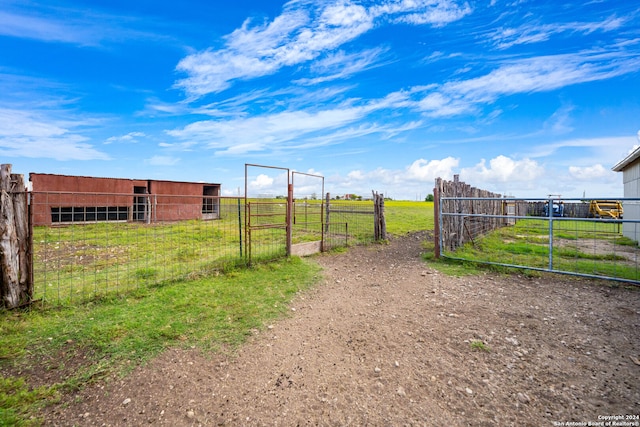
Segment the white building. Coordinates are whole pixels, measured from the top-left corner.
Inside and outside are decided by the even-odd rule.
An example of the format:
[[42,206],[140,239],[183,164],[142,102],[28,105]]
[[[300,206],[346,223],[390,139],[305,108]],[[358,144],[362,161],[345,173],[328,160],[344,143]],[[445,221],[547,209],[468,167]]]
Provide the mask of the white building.
[[[624,195],[625,198],[640,198],[640,147],[638,147],[625,158],[615,165],[611,170],[623,173]],[[640,201],[626,201],[623,206],[624,210],[624,219],[636,220],[640,220]],[[640,224],[624,222],[623,227],[623,235],[636,241],[640,241]]]

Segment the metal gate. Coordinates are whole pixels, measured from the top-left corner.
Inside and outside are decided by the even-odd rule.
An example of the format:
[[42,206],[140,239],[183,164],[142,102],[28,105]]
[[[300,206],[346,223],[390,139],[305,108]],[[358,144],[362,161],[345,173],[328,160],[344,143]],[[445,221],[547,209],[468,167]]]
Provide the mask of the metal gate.
[[[293,255],[303,256],[321,251],[323,247],[324,225],[322,200],[317,200],[317,197],[304,197],[296,201],[294,195],[294,180],[296,176],[306,179],[321,179],[321,195],[324,191],[324,176],[292,171],[288,168],[251,164],[245,164],[245,253],[248,263],[258,260],[268,260]],[[273,169],[286,172],[287,184],[286,197],[277,197],[254,198],[248,197],[248,169],[251,167]]]
[[640,199],[615,199],[624,206],[626,216],[606,219],[591,213],[589,200],[552,197],[541,199],[530,199],[483,197],[437,197],[435,205],[436,213],[436,247],[441,256],[452,259],[504,266],[625,282],[640,285],[640,220],[628,218],[637,216]]

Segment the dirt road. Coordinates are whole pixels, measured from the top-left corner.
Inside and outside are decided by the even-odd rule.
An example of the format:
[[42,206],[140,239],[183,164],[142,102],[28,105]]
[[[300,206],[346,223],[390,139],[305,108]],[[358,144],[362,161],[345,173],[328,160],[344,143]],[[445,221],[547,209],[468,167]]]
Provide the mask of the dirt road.
[[266,327],[233,355],[201,355],[197,351],[171,350],[124,379],[86,388],[47,414],[47,425],[112,426],[164,425],[171,426],[406,426],[557,426],[570,421],[595,423],[610,415],[640,415],[640,291],[605,283],[560,276],[531,277],[489,274],[455,278],[434,271],[421,261],[421,235],[392,239],[391,244],[352,248],[347,253],[316,256],[314,260],[324,266],[325,282],[311,291],[300,294],[291,305],[291,316]]

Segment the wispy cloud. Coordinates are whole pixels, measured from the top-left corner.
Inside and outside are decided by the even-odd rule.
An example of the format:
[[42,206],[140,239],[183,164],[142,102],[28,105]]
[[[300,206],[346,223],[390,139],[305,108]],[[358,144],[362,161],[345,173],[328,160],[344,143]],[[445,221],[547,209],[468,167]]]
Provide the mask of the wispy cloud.
[[530,24],[523,25],[517,28],[501,28],[496,30],[490,38],[495,47],[502,50],[510,48],[516,45],[536,43],[549,40],[555,35],[563,33],[573,33],[589,34],[598,31],[604,32],[617,30],[624,25],[628,18],[620,18],[615,16],[611,16],[602,21],[594,22],[578,22],[547,24],[534,25]]
[[482,76],[465,80],[449,81],[424,94],[422,98],[415,103],[416,107],[427,114],[434,117],[450,116],[473,111],[481,104],[490,104],[500,96],[549,91],[571,85],[608,79],[637,71],[640,67],[640,54],[636,52],[616,51],[606,52],[585,52],[573,54],[541,56],[505,62],[493,71]]
[[71,43],[85,45],[93,45],[99,43],[100,35],[96,31],[89,26],[79,21],[65,20],[49,17],[30,15],[23,13],[2,11],[0,14],[0,34],[4,36],[42,40],[48,42],[54,42]]
[[[178,63],[177,70],[185,73],[189,76],[178,81],[175,86],[184,90],[189,97],[197,98],[210,93],[220,92],[230,87],[235,80],[244,80],[272,74],[285,67],[301,64],[329,53],[373,29],[376,23],[402,22],[415,25],[424,24],[439,26],[461,18],[471,12],[469,5],[458,6],[456,2],[449,0],[402,0],[390,1],[368,8],[349,0],[316,3],[295,0],[285,4],[282,14],[269,22],[255,24],[249,19],[241,27],[225,37],[225,46],[221,49],[210,49],[187,56]],[[358,68],[365,69],[362,61]]]
[[48,158],[59,160],[108,160],[109,156],[105,153],[98,150],[88,143],[88,139],[75,131],[76,127],[86,124],[79,121],[74,122],[69,119],[60,119],[55,117],[49,112],[23,111],[11,109],[0,108],[0,154],[7,157]]
[[115,15],[101,12],[96,9],[76,9],[53,5],[35,4],[29,1],[26,6],[20,7],[15,4],[0,11],[0,35],[17,38],[94,47],[102,45],[106,42],[110,43],[135,40],[139,41],[146,40],[167,41],[168,38],[161,29],[164,24],[147,18],[139,19],[131,16]]
[[[476,112],[503,96],[548,91],[571,85],[611,78],[640,69],[640,55],[620,50],[607,51],[545,56],[506,61],[490,72],[478,77],[416,87],[391,93],[382,98],[363,101],[358,105],[351,101],[323,110],[316,110],[311,102],[304,103],[304,96],[295,96],[288,110],[256,115],[244,115],[241,110],[241,104],[262,99],[276,99],[281,95],[293,96],[293,92],[279,94],[262,91],[243,95],[233,100],[207,106],[216,110],[232,105],[238,114],[226,117],[219,111],[215,120],[203,120],[167,132],[170,136],[191,146],[197,144],[216,151],[217,155],[230,155],[315,147],[334,144],[374,133],[393,135],[425,125],[418,117],[409,122],[405,113],[403,124],[397,124],[387,118],[383,125],[376,122],[375,113],[414,110],[431,118],[450,117]],[[569,106],[556,112],[547,123],[553,134],[569,133]]]
[[138,139],[147,136],[142,132],[131,132],[124,135],[110,137],[106,139],[105,144],[110,144],[116,142],[121,142],[134,143],[138,142]]
[[176,157],[156,155],[148,159],[145,159],[145,163],[154,166],[172,166],[180,162],[181,159]]
[[241,154],[266,150],[276,150],[285,148],[291,144],[299,144],[299,138],[312,136],[316,132],[324,132],[328,130],[340,128],[362,118],[368,112],[366,107],[346,107],[314,112],[300,111],[289,111],[250,117],[243,117],[227,120],[208,120],[196,122],[188,125],[181,129],[169,130],[167,134],[179,140],[185,140],[199,143],[208,148],[217,150],[221,153],[234,154]]
[[558,153],[561,149],[568,148],[576,148],[596,150],[606,158],[612,165],[618,160],[622,159],[627,149],[633,145],[637,140],[635,135],[630,135],[626,136],[613,136],[605,137],[577,138],[562,140],[547,144],[540,144],[532,147],[526,155],[532,158],[548,157]]
[[314,85],[332,80],[343,79],[350,76],[383,64],[375,64],[381,54],[387,50],[380,48],[376,48],[356,53],[348,54],[343,51],[339,51],[331,54],[324,58],[315,62],[310,68],[311,72],[321,76],[312,78],[306,78],[295,80],[294,83],[305,85]]

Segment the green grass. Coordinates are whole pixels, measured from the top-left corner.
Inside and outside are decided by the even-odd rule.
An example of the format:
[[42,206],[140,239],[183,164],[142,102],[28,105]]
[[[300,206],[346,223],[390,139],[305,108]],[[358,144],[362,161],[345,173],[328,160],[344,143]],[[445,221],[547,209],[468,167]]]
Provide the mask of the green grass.
[[[140,288],[166,282],[188,280],[209,275],[216,271],[247,263],[246,255],[250,254],[251,263],[278,259],[285,254],[286,233],[284,227],[286,204],[279,200],[264,200],[251,204],[251,225],[280,224],[277,228],[253,228],[249,237],[244,223],[245,211],[244,206],[239,211],[234,201],[224,199],[221,206],[221,219],[209,221],[197,220],[163,223],[104,223],[34,227],[34,298],[55,305],[72,305],[111,295],[119,295]],[[366,243],[373,241],[373,218],[371,214],[352,213],[348,210],[373,212],[372,202],[332,201],[335,210],[331,215],[330,233],[324,235],[333,247]],[[293,229],[293,243],[321,240],[323,218],[320,201],[311,201],[305,205],[296,205],[295,222]],[[251,248],[246,247],[250,236]]]
[[433,202],[415,201],[385,201],[385,216],[388,234],[396,235],[400,235],[413,232],[429,230],[433,230],[434,226],[434,219]]
[[[640,274],[636,264],[620,253],[625,246],[637,246],[637,244],[621,236],[619,226],[605,221],[555,220],[554,224],[552,261],[554,270],[593,275],[601,275],[619,279],[638,280]],[[476,239],[471,243],[465,245],[449,255],[471,262],[483,262],[518,265],[542,269],[549,269],[549,222],[538,219],[519,220],[514,226],[501,228]]]
[[471,349],[474,350],[479,351],[490,352],[490,350],[489,346],[484,343],[483,341],[477,340],[473,340],[470,344]]
[[[61,394],[114,375],[124,375],[133,368],[148,361],[169,347],[194,347],[206,351],[230,351],[245,341],[248,336],[274,319],[287,313],[287,304],[296,293],[317,282],[319,273],[316,265],[297,258],[285,258],[247,268],[239,255],[240,237],[237,226],[237,214],[218,221],[188,221],[157,226],[131,223],[107,223],[60,227],[35,227],[36,262],[47,261],[52,268],[35,272],[44,284],[60,283],[59,288],[45,287],[46,296],[66,298],[75,304],[35,306],[25,311],[0,311],[0,365],[8,376],[0,378],[0,425],[38,425],[37,412],[42,406],[56,402]],[[433,225],[433,203],[388,201],[386,205],[387,231],[394,235],[423,230]],[[255,232],[264,246],[253,255],[255,260],[269,260],[284,255],[281,229]],[[369,215],[342,213],[338,219],[350,222],[350,244],[371,241],[373,216]],[[316,240],[319,233],[312,225],[300,220],[294,233],[294,241]],[[43,371],[56,372],[57,379],[43,386],[33,387],[33,382]],[[370,202],[362,202],[359,207],[370,208]],[[218,260],[227,256],[221,265]]]
[[320,272],[316,265],[297,258],[289,258],[247,269],[231,270],[217,276],[142,288],[120,296],[114,296],[79,306],[24,311],[0,312],[0,364],[5,372],[29,372],[38,377],[38,370],[54,370],[61,375],[57,382],[34,389],[29,385],[32,380],[28,374],[0,378],[0,401],[2,409],[0,425],[28,425],[26,420],[45,404],[54,402],[59,394],[113,374],[125,374],[130,369],[151,359],[168,347],[195,347],[207,351],[224,351],[238,347],[253,331],[262,329],[268,322],[287,312],[287,304],[296,293],[317,282]]

